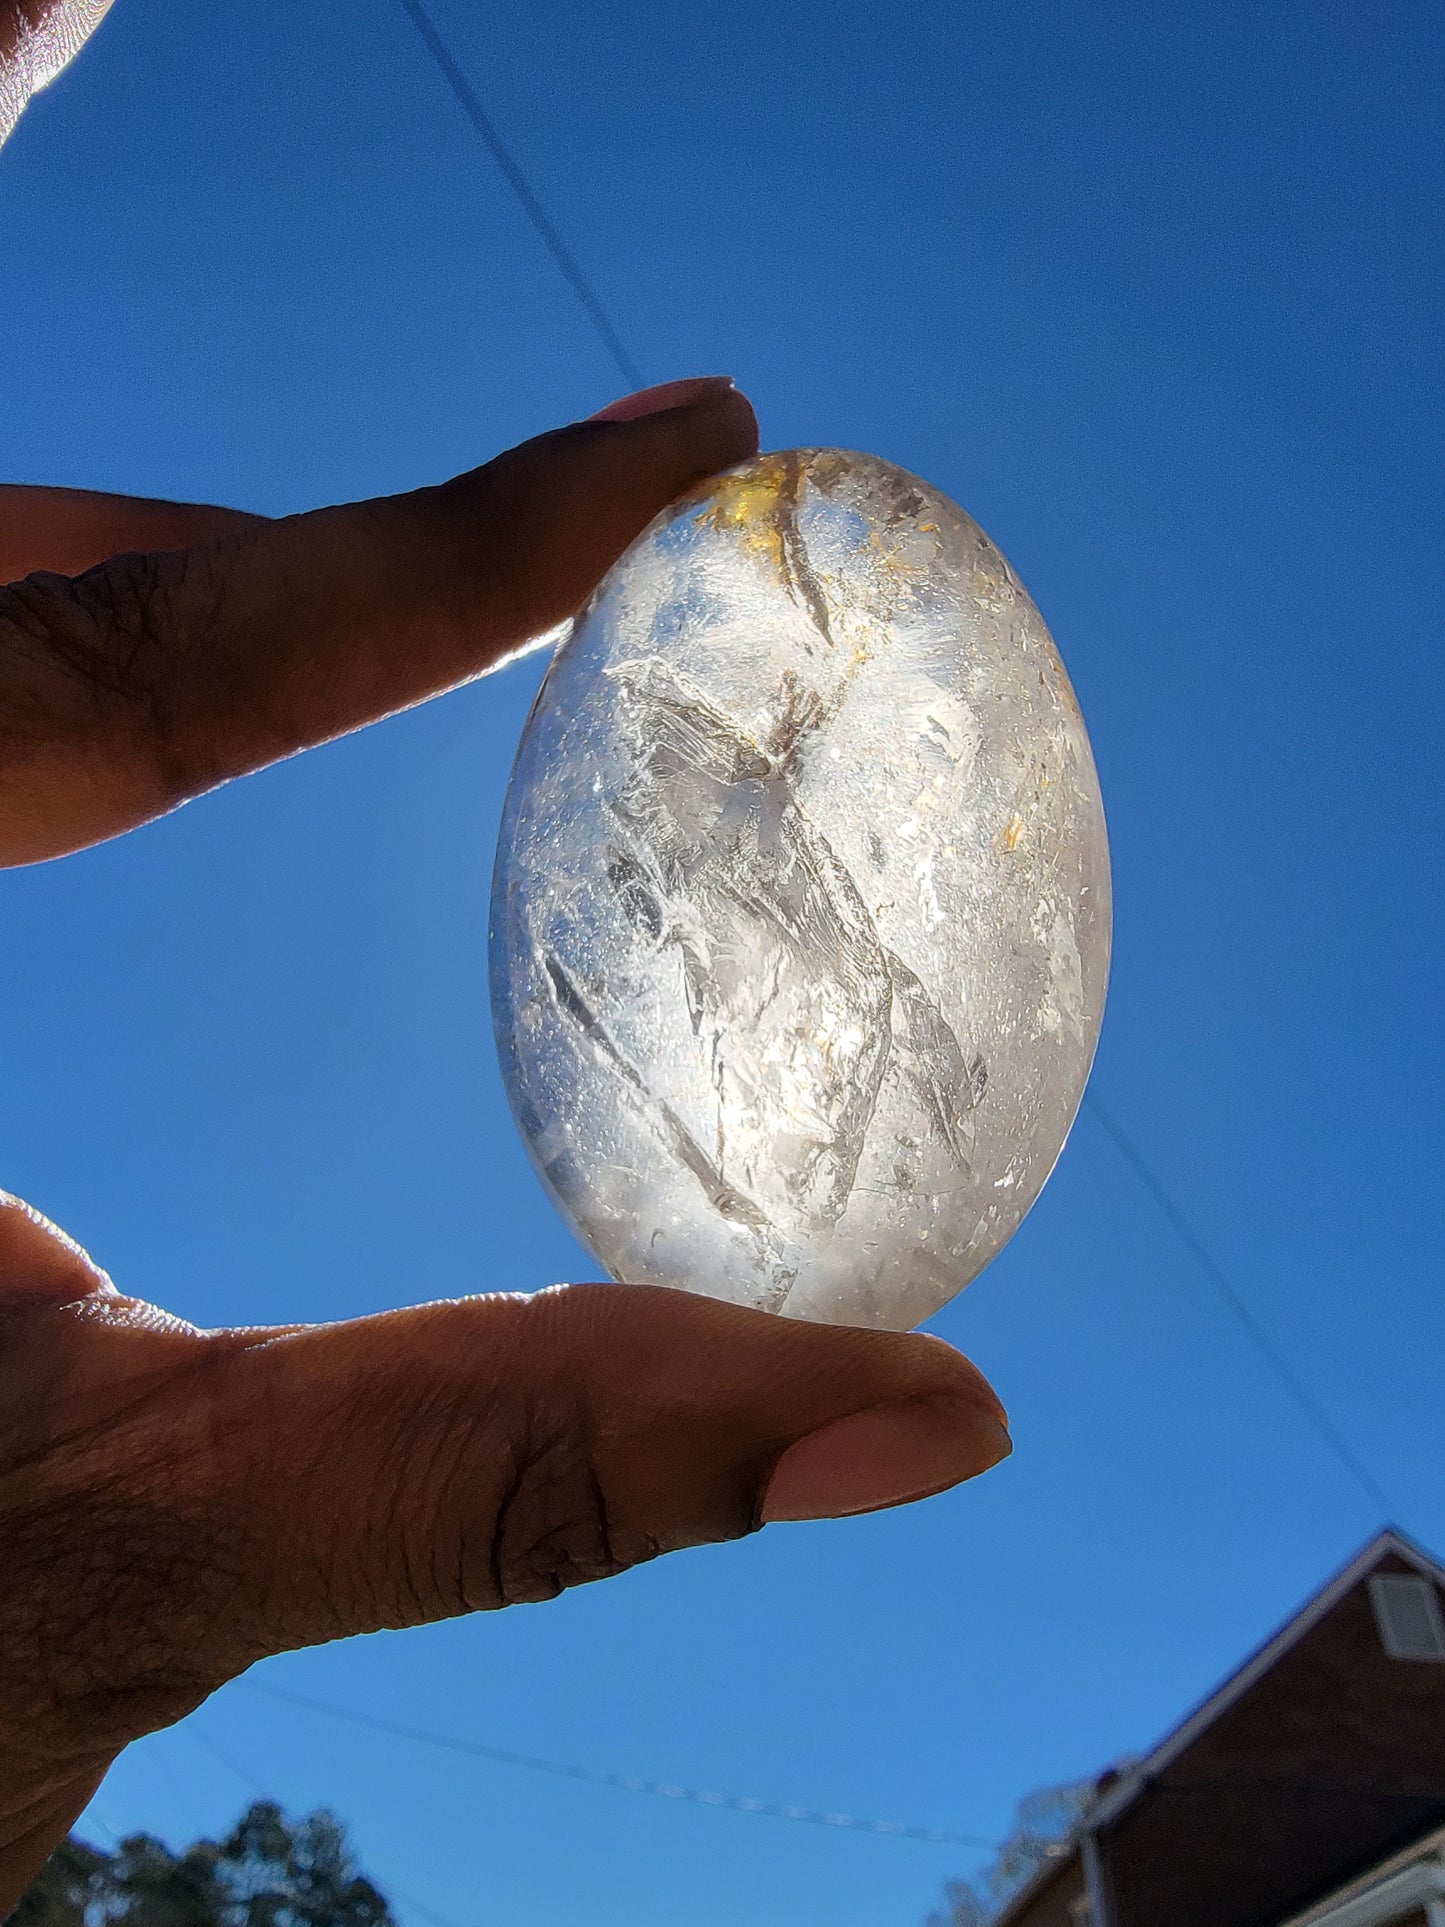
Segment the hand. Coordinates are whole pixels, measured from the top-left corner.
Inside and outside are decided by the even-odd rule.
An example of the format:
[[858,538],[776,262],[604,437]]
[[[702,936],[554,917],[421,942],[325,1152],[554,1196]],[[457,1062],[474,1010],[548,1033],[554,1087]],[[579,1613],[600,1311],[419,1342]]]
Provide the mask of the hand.
[[[669,1550],[743,1535],[766,1521],[842,1515],[922,1497],[985,1469],[1009,1450],[1003,1410],[973,1366],[933,1338],[804,1325],[677,1292],[600,1285],[459,1299],[326,1327],[200,1331],[118,1291],[78,1248],[26,1206],[0,1195],[0,1911],[16,1898],[128,1740],[179,1718],[261,1656],[341,1636],[547,1597]],[[29,557],[77,569],[143,529],[192,547],[119,555],[79,574],[35,574],[0,590],[0,856],[13,864],[52,856],[124,830],[214,785],[475,675],[577,608],[607,565],[669,499],[757,446],[751,408],[727,384],[683,384],[530,443],[439,489],[280,520],[35,491],[0,492],[0,571]]]
[[0,145],[8,137],[33,92],[53,79],[85,42],[109,7],[111,0],[0,0]]

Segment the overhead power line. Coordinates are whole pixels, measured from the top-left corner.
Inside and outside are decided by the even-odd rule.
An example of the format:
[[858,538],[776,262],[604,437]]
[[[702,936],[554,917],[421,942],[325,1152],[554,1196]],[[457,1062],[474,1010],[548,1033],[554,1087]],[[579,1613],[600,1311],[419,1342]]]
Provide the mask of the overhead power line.
[[1164,1185],[1144,1155],[1091,1087],[1084,1102],[1211,1286],[1221,1303],[1244,1331],[1256,1351],[1340,1465],[1380,1511],[1383,1520],[1397,1519],[1401,1516],[1377,1478],[1358,1456],[1315,1396],[1308,1389]]
[[261,1779],[219,1746],[204,1728],[193,1720],[179,1729],[209,1752],[235,1777],[247,1785],[258,1798],[265,1800],[273,1796]]
[[[1385,1518],[1400,1516],[1379,1481],[1357,1455],[1315,1397],[1308,1390],[1154,1172],[1148,1160],[1091,1090],[1085,1099],[1104,1130],[1266,1364],[1339,1463]],[[588,316],[611,357],[632,386],[641,386],[644,378],[575,258],[541,205],[515,158],[511,155],[420,0],[398,0]]]
[[248,1690],[272,1699],[398,1738],[503,1765],[586,1783],[695,1805],[818,1826],[861,1832],[884,1837],[997,1851],[1000,1841],[966,1833],[921,1827],[692,1788],[589,1768],[505,1749],[481,1741],[433,1732],[307,1696],[251,1684]]
[[420,0],[398,0],[402,8],[553,259],[630,388],[642,388],[645,379],[575,257],[540,202],[518,162],[502,140],[485,109]]

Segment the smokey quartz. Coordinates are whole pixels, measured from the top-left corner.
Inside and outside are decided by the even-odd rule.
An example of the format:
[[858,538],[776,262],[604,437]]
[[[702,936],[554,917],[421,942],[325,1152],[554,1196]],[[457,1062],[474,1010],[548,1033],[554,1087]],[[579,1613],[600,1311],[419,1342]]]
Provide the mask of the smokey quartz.
[[575,1231],[618,1280],[669,1285],[810,1319],[904,1329],[927,1317],[972,1279],[1014,1232],[1058,1157],[1083,1092],[1102,1014],[1110,941],[1109,867],[1102,806],[1084,724],[1062,663],[1038,612],[997,548],[952,501],[916,477],[874,458],[830,449],[759,456],[669,508],[613,568],[551,664],[524,734],[504,811],[492,902],[491,991],[502,1073],[534,1164]]

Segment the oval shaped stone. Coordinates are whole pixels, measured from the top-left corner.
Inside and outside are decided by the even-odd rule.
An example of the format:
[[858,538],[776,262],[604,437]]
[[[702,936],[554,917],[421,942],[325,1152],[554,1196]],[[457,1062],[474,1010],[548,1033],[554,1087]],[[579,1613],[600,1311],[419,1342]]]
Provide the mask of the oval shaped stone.
[[923,481],[876,458],[829,449],[761,455],[665,510],[611,570],[550,665],[522,739],[503,816],[492,900],[491,976],[494,1019],[506,1089],[534,1165],[577,1235],[618,1280],[669,1285],[810,1319],[904,1329],[927,1317],[972,1279],[1012,1235],[1054,1166],[1082,1096],[1102,1017],[1110,944],[1110,875],[1102,804],[1084,723],[1063,665],[1039,613],[998,550],[961,508]]

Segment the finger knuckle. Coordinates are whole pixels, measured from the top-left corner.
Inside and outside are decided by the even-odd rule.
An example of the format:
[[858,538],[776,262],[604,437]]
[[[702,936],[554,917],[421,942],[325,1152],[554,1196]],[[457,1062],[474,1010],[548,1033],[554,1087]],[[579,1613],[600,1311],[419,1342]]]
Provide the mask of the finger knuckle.
[[193,554],[182,551],[170,554],[129,554],[115,557],[76,577],[39,573],[0,588],[0,643],[6,658],[4,722],[8,733],[61,733],[87,738],[100,731],[141,741],[156,764],[163,766],[172,732],[168,701],[180,655],[205,644],[210,600],[204,582],[196,582]]
[[2,609],[7,623],[30,645],[36,656],[49,656],[56,668],[100,692],[126,700],[144,700],[149,662],[160,647],[164,622],[164,595],[159,556],[122,556],[74,578],[38,573],[6,587]]
[[463,1567],[467,1606],[476,1608],[548,1601],[570,1587],[615,1575],[657,1554],[660,1548],[645,1531],[617,1511],[599,1467],[597,1451],[586,1426],[573,1419],[550,1418],[532,1408],[516,1438],[488,1526],[472,1534]]

